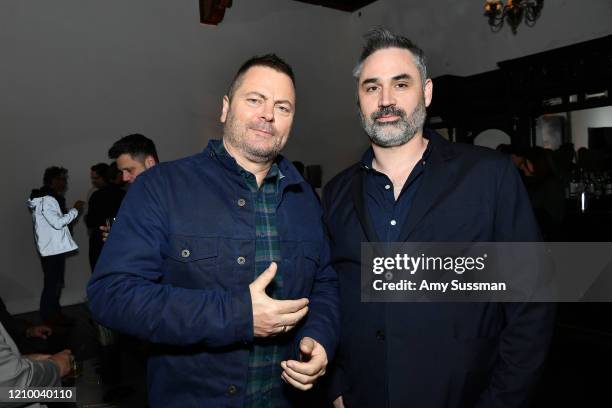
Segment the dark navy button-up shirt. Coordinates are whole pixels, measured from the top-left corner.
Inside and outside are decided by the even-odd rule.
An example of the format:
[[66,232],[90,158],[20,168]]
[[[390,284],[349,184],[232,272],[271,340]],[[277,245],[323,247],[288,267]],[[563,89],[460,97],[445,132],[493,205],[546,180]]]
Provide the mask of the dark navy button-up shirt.
[[364,186],[365,202],[369,217],[378,237],[381,242],[397,242],[402,228],[405,223],[420,186],[430,148],[429,144],[407,179],[396,201],[393,185],[390,179],[384,174],[374,169],[372,165],[374,154],[371,148],[364,153],[361,162],[361,170],[366,173]]

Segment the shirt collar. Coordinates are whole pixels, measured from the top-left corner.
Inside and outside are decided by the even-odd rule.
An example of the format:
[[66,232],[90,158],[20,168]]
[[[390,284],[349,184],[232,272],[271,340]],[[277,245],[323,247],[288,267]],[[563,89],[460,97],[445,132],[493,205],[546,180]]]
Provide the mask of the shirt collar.
[[[362,156],[360,163],[361,164],[361,168],[367,171],[375,171],[372,165],[374,157],[374,153],[372,147],[371,147],[366,150]],[[432,144],[433,143],[429,142],[420,160],[427,160],[431,152],[432,148]],[[429,135],[424,130],[423,134],[423,138],[429,141]]]

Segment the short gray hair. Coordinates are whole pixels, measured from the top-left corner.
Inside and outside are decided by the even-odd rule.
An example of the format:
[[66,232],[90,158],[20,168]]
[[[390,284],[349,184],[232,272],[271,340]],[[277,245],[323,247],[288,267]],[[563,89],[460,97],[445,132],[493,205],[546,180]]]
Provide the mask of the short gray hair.
[[394,33],[383,27],[375,27],[369,31],[364,35],[365,43],[361,54],[357,64],[353,70],[353,75],[355,79],[359,78],[363,67],[363,63],[370,55],[379,50],[390,48],[398,48],[408,50],[412,55],[420,75],[423,87],[427,79],[427,74],[426,59],[423,50],[416,45],[406,37]]

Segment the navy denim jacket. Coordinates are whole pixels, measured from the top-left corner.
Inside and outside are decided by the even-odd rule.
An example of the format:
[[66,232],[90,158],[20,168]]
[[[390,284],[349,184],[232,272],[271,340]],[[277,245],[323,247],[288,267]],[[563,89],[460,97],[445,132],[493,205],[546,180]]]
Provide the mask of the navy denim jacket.
[[[211,147],[212,141],[202,153],[172,162],[160,164],[140,175],[127,194],[88,286],[89,303],[94,318],[106,326],[155,343],[154,351],[148,362],[149,401],[152,407],[242,406],[248,367],[249,344],[253,338],[253,320],[249,285],[252,281],[255,250],[255,217],[251,194],[234,160],[217,156]],[[310,298],[309,313],[300,325],[281,339],[288,358],[297,358],[299,340],[307,335],[322,343],[331,362],[339,337],[338,291],[336,274],[329,264],[329,247],[322,221],[318,197],[287,159],[279,158],[277,162],[284,177],[280,181],[277,217],[282,259],[278,266],[282,270],[284,283],[282,299]]]

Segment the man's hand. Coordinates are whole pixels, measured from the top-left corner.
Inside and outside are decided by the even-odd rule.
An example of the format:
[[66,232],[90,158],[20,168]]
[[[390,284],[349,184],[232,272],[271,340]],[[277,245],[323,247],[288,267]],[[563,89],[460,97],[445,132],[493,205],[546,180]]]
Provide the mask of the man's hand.
[[49,359],[53,361],[60,369],[60,377],[63,377],[69,374],[72,370],[72,362],[74,361],[74,357],[72,355],[71,351],[66,349],[59,353],[52,355]]
[[35,338],[47,339],[52,333],[52,328],[46,325],[38,325],[36,326],[31,326],[26,329],[26,337]]
[[86,203],[85,202],[81,200],[77,200],[73,206],[79,213],[81,213]]
[[281,366],[284,370],[281,376],[283,380],[300,390],[309,390],[318,378],[324,375],[328,362],[326,351],[320,344],[310,337],[304,337],[300,342],[301,361],[290,360],[281,362]]
[[249,286],[252,302],[254,333],[255,337],[267,337],[285,332],[294,328],[297,324],[308,312],[308,299],[304,298],[295,300],[276,300],[271,298],[266,294],[265,289],[273,280],[277,270],[277,264],[272,262],[268,268],[253,282]]
[[333,404],[333,408],[345,408],[343,401],[343,397],[341,396],[340,396],[334,400]]
[[46,354],[34,353],[35,354],[30,354],[23,356],[33,361],[39,361],[48,360],[51,356],[50,354]]
[[102,232],[102,239],[105,243],[108,238],[110,230],[111,229],[107,226],[100,226],[99,228]]

